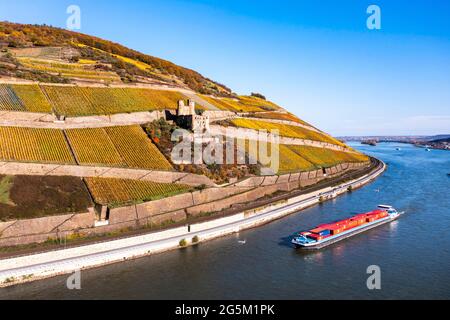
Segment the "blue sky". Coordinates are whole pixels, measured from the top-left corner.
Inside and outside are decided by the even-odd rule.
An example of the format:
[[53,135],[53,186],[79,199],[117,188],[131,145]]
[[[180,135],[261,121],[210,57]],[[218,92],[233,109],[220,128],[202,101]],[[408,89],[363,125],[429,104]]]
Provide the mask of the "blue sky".
[[[361,0],[335,1],[287,1],[187,0],[111,1],[0,0],[0,20],[27,23],[44,23],[65,28],[67,16],[66,9],[71,4],[79,5],[82,12],[82,32],[98,36],[193,69],[212,79],[225,84],[238,93],[260,92],[299,116],[333,135],[352,135],[393,134],[397,135],[450,133],[450,1],[365,1]],[[369,30],[366,26],[366,9],[371,3],[381,7],[381,30]]]

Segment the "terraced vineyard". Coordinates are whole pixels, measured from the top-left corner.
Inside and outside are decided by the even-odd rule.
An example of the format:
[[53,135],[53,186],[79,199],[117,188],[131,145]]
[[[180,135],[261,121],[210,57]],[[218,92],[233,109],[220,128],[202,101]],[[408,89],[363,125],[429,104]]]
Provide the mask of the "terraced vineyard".
[[269,131],[272,130],[278,130],[280,136],[317,141],[325,142],[337,145],[344,146],[344,144],[337,140],[325,134],[320,133],[297,126],[268,122],[263,120],[243,119],[240,118],[232,120],[232,124],[238,127],[248,128],[249,129],[262,130],[264,129]]
[[364,162],[369,160],[369,158],[363,154],[357,153],[350,153],[321,148],[305,146],[290,145],[289,149],[299,155],[313,164],[318,167],[331,167],[337,164],[347,162]]
[[[279,170],[275,174],[280,174],[298,172],[302,172],[314,170],[321,168],[326,168],[334,166],[340,163],[363,162],[367,161],[370,159],[363,154],[357,153],[350,153],[332,150],[323,148],[306,146],[288,145],[283,145],[281,144],[276,146],[275,152],[279,155]],[[253,154],[254,150],[250,150],[248,139],[245,145],[247,154],[253,159],[257,159],[260,163],[262,162],[257,153]],[[271,157],[271,144],[269,143],[267,147],[267,156]],[[258,144],[255,145],[259,148]]]
[[25,109],[24,105],[23,104],[13,90],[10,85],[0,84],[0,110],[5,111],[24,111]]
[[279,145],[279,149],[278,149],[280,157],[279,166],[279,174],[293,172],[297,172],[310,171],[316,169],[316,166],[300,155],[291,150],[288,145]]
[[148,169],[155,170],[173,170],[171,165],[158,149],[150,140],[140,126],[125,126],[123,127],[91,128],[83,129],[74,129],[66,130],[67,136],[79,164],[84,165],[98,165]]
[[107,178],[86,178],[85,180],[90,191],[96,203],[113,207],[128,204],[132,204],[155,200],[181,193],[188,192],[191,188],[188,186],[180,184],[175,184],[159,183],[147,181]]
[[239,112],[262,112],[270,110],[276,110],[280,108],[273,103],[257,98],[243,96],[238,99],[226,98],[217,98],[205,95],[201,95],[201,98],[214,105],[218,108],[225,111]]
[[53,129],[21,128],[17,127],[0,127],[0,159],[8,161],[36,162],[66,164],[74,164],[75,162],[61,130]]
[[118,152],[128,167],[165,170],[171,170],[173,169],[171,165],[158,149],[150,140],[140,126],[132,126],[128,127],[113,127],[105,128],[105,130],[113,142]]
[[239,102],[247,106],[253,106],[264,109],[265,110],[277,110],[282,109],[278,105],[270,101],[262,99],[257,97],[251,96],[239,96]]
[[38,85],[16,85],[14,84],[10,86],[14,92],[20,100],[26,110],[30,112],[45,113],[52,113],[52,108],[50,104]]
[[77,63],[66,63],[57,61],[36,59],[34,58],[18,58],[18,61],[25,67],[31,69],[50,73],[59,75],[64,77],[84,79],[111,82],[120,82],[120,77],[116,73],[108,71],[101,71],[92,69],[90,65],[88,65]]
[[[278,157],[278,171],[273,174],[283,174],[287,173],[294,172],[308,171],[316,169],[316,166],[301,156],[290,149],[288,145],[275,145],[274,153],[275,151],[274,157]],[[270,165],[274,165],[274,163],[269,164],[265,162],[268,160],[261,159],[258,152],[259,148],[259,142],[252,141],[253,148],[250,147],[250,143],[247,139],[245,142],[245,151],[250,159],[257,160],[261,164],[265,166]],[[268,142],[267,147],[267,157],[272,158],[272,144]],[[254,147],[258,148],[255,151]]]
[[271,112],[266,112],[262,113],[255,113],[251,115],[256,118],[267,119],[281,120],[288,121],[296,122],[297,123],[308,126],[312,126],[311,125],[295,116],[295,115],[289,113]]
[[105,165],[125,167],[126,165],[120,156],[110,138],[103,128],[88,128],[84,129],[76,129],[66,130],[67,136],[78,163],[84,165]]
[[57,114],[68,116],[77,116],[100,115],[146,111],[168,109],[176,109],[179,100],[186,100],[187,98],[179,92],[174,91],[156,90],[137,88],[114,88],[51,86],[42,86]]

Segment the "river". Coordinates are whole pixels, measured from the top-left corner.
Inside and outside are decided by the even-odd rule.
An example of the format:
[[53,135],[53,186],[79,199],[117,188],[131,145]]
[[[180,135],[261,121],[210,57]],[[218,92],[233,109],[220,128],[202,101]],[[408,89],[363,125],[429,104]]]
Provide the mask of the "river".
[[[67,290],[66,285],[67,276],[62,276],[0,290],[0,298],[9,299],[236,299],[450,299],[450,189],[450,152],[439,150],[426,151],[407,144],[382,143],[375,147],[352,144],[356,148],[388,163],[388,170],[374,182],[360,189],[331,201],[304,210],[261,227],[211,241],[197,246],[81,272],[81,290]],[[399,220],[338,243],[320,251],[307,253],[293,249],[289,243],[289,236],[296,231],[310,228],[322,223],[344,218],[352,214],[373,210],[380,203],[390,204],[405,213]],[[379,265],[381,273],[381,290],[368,290],[366,283],[368,277],[367,268],[371,265]]]

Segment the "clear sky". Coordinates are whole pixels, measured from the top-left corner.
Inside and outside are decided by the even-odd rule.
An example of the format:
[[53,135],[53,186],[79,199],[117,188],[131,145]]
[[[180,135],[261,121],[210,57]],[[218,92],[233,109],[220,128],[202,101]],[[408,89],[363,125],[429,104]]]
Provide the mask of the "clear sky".
[[[212,79],[225,84],[238,93],[260,92],[299,116],[333,135],[412,134],[427,134],[450,133],[450,1],[356,0],[338,1],[296,0],[292,1],[198,0],[97,1],[73,0],[0,0],[0,20],[24,23],[42,23],[65,28],[67,19],[66,8],[72,4],[80,6],[82,23],[80,32],[98,36],[193,69]],[[367,7],[376,3],[381,9],[381,30],[370,30],[366,27]]]

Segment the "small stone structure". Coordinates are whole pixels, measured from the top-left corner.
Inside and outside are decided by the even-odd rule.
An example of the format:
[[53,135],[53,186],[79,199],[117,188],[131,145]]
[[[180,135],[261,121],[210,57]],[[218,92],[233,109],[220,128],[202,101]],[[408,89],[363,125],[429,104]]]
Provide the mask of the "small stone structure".
[[195,111],[195,102],[191,100],[188,100],[188,105],[185,105],[184,100],[179,100],[178,107],[175,122],[181,127],[187,128],[194,131],[199,131],[203,132],[205,131],[209,131],[210,127],[210,119],[208,115],[197,115]]
[[188,100],[188,105],[185,105],[184,101],[183,100],[179,100],[178,103],[177,116],[188,116],[195,115],[195,103],[194,101]]

